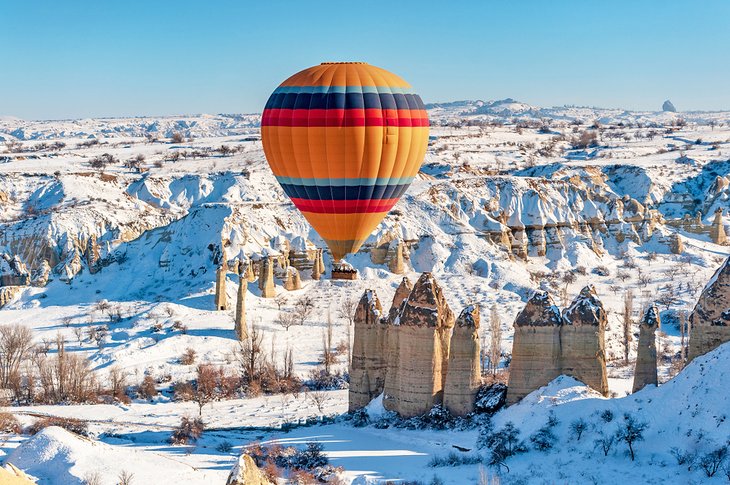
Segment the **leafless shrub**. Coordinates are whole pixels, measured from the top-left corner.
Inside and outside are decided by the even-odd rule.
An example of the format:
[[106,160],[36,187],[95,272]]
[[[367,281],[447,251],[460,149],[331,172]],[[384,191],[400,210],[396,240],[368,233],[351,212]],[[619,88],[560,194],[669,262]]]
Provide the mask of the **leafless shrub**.
[[201,437],[204,429],[204,422],[199,418],[182,417],[180,425],[174,430],[170,439],[172,444],[187,444],[192,441],[195,441]]

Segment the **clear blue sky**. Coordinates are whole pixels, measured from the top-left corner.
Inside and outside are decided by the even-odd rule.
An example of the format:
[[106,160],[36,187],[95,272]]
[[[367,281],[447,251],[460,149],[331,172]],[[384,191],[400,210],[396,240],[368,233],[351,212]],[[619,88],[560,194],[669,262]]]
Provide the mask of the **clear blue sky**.
[[245,1],[130,0],[118,1],[0,0],[0,114],[32,119],[260,111],[271,91],[290,74],[323,61],[360,60],[394,71],[413,84],[425,102],[513,97],[537,105],[577,104],[634,109],[658,109],[667,97],[680,109],[730,109],[730,1],[629,0],[625,1],[378,1]]

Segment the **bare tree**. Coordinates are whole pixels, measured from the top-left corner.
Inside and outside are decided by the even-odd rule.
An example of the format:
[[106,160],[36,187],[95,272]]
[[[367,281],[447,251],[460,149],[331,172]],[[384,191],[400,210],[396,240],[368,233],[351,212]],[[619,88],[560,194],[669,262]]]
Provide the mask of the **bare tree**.
[[256,325],[252,325],[251,330],[247,339],[239,343],[239,347],[237,357],[239,365],[241,369],[242,377],[249,383],[257,381],[260,372],[264,366],[265,362],[262,345],[263,335]]
[[307,394],[307,396],[317,408],[320,413],[323,413],[324,405],[329,401],[330,397],[326,391],[312,391]]
[[17,376],[21,363],[30,356],[31,351],[33,347],[33,334],[30,328],[20,324],[12,324],[0,326],[0,380],[3,388],[8,388],[12,379]]
[[335,363],[336,355],[333,350],[334,346],[333,335],[333,326],[330,313],[328,311],[326,329],[323,333],[322,342],[323,345],[322,362],[325,368],[325,375],[331,375],[331,366]]
[[355,315],[358,303],[358,300],[354,299],[351,295],[349,295],[341,301],[338,309],[337,310],[338,317],[347,321],[347,350],[348,364],[352,361],[352,337]]
[[119,481],[118,485],[132,485],[134,476],[134,474],[125,470],[122,470],[118,476]]
[[294,313],[287,311],[280,311],[277,316],[276,320],[277,324],[281,326],[288,332],[289,328],[299,323],[299,319]]
[[294,312],[298,320],[300,325],[304,324],[306,320],[311,314],[314,308],[314,303],[311,297],[306,296],[301,298],[296,302]]
[[622,316],[622,327],[623,331],[622,340],[624,351],[624,364],[629,365],[629,356],[630,344],[632,340],[633,313],[634,301],[634,295],[631,290],[627,290],[624,295],[624,304]]

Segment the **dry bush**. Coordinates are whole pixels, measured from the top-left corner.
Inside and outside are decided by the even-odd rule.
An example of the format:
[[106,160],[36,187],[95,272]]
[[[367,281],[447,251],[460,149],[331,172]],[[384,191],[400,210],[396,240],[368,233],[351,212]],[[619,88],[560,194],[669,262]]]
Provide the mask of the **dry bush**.
[[35,361],[38,373],[38,382],[40,386],[41,394],[39,400],[46,403],[56,404],[66,402],[79,403],[96,401],[97,386],[95,377],[86,358],[76,354],[68,354],[65,350],[65,343],[59,335],[56,341],[57,354],[51,357],[40,354],[36,356]]
[[201,437],[204,429],[204,422],[199,418],[182,417],[180,425],[174,430],[170,439],[172,444],[187,444],[192,441],[195,441]]
[[154,378],[150,375],[145,375],[141,383],[138,388],[138,396],[144,399],[150,400],[157,396],[158,392],[156,388],[156,383]]
[[0,432],[9,433],[20,434],[22,430],[19,422],[16,417],[12,414],[8,412],[0,412]]
[[194,349],[189,347],[186,350],[180,358],[180,363],[183,365],[190,365],[194,364],[196,356],[196,352]]
[[46,428],[52,426],[57,426],[79,435],[88,436],[88,426],[87,422],[78,419],[49,416],[36,420],[27,428],[27,432],[32,435],[34,435]]
[[10,387],[10,383],[18,374],[21,363],[30,356],[31,351],[33,347],[33,334],[30,328],[19,324],[6,325],[0,326],[0,383],[4,389]]

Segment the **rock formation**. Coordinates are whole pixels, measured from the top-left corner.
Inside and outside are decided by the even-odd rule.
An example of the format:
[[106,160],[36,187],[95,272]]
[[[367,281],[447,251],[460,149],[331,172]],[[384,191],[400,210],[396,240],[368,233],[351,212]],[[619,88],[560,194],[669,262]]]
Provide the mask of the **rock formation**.
[[560,331],[563,321],[559,310],[547,292],[537,292],[528,301],[525,307],[518,315],[514,323],[514,330],[513,347],[507,398],[507,404],[514,404],[531,392],[547,384],[561,374],[561,354]]
[[257,467],[255,462],[252,457],[245,453],[244,453],[239,456],[238,460],[234,465],[230,473],[226,482],[226,485],[274,485],[266,477],[261,470]]
[[11,463],[7,463],[2,467],[0,467],[0,484],[7,485],[32,485],[36,484],[36,480],[31,480],[30,477]]
[[291,266],[286,269],[284,284],[284,288],[288,291],[293,291],[301,289],[301,281],[298,270],[292,266]]
[[387,366],[387,356],[384,351],[385,333],[385,325],[381,324],[382,307],[376,293],[372,290],[366,290],[359,302],[355,312],[354,323],[354,329],[355,337],[352,350],[352,360],[350,370],[349,405],[350,411],[363,407],[383,391]]
[[608,388],[605,358],[605,332],[607,324],[607,314],[602,304],[598,298],[594,287],[590,285],[584,288],[569,307],[564,311],[564,323],[561,329],[561,370],[563,374],[571,375],[604,395],[608,395]]
[[238,264],[244,264],[244,276],[247,282],[251,283],[256,281],[256,275],[254,270],[253,263],[250,259],[243,263]]
[[637,358],[632,392],[636,392],[648,385],[658,385],[657,368],[657,357],[655,333],[660,324],[659,312],[655,305],[651,305],[647,310],[640,325],[637,352]]
[[715,213],[715,217],[710,229],[710,237],[713,243],[721,245],[727,244],[727,237],[725,231],[723,219],[723,209],[718,208]]
[[321,262],[322,254],[321,250],[317,250],[315,254],[315,259],[313,264],[311,276],[313,280],[319,280],[323,273],[322,266],[323,266]]
[[90,273],[95,274],[99,269],[100,254],[100,250],[98,245],[96,236],[92,234],[89,238],[86,245],[85,253],[85,259]]
[[667,112],[675,112],[677,111],[675,107],[671,101],[666,99],[662,105],[662,111]]
[[672,234],[670,241],[670,251],[674,254],[682,254],[684,251],[684,244],[682,239],[680,235],[676,234]]
[[260,262],[260,267],[258,279],[258,286],[261,291],[261,298],[274,298],[276,294],[273,276],[273,267],[274,263],[271,257],[265,255]]
[[592,286],[586,286],[562,315],[547,292],[538,292],[530,299],[515,320],[512,357],[507,398],[507,404],[514,404],[531,392],[547,384],[561,374],[573,376],[604,395],[608,394],[605,358],[605,331],[607,323],[607,315]]
[[23,287],[15,286],[2,286],[0,289],[0,308],[1,308],[10,302],[20,291]]
[[696,305],[689,319],[690,327],[689,353],[688,358],[691,360],[712,350],[724,343],[730,341],[730,257],[724,263],[715,273],[702,292]]
[[247,291],[247,282],[244,273],[239,273],[239,285],[237,295],[236,310],[234,320],[234,328],[237,339],[242,342],[248,339],[248,334],[246,318],[246,314],[245,299]]
[[215,311],[228,310],[228,305],[226,288],[227,278],[227,270],[225,262],[218,267],[216,273],[215,296]]
[[31,280],[30,274],[26,266],[17,255],[11,256],[8,254],[0,254],[0,286],[26,286],[30,284]]
[[434,405],[443,403],[443,391],[448,365],[450,334],[454,324],[454,316],[446,301],[440,288],[430,273],[423,273],[414,286],[397,319],[390,328],[396,332],[397,338],[392,342],[396,350],[388,357],[396,360],[387,367],[397,366],[397,375],[386,374],[384,404],[386,409],[398,412],[401,416],[413,416],[427,413]]
[[388,262],[388,267],[391,272],[397,274],[403,274],[405,271],[404,257],[403,253],[404,249],[403,241],[399,239],[391,243],[388,254],[387,258]]
[[402,303],[407,299],[413,289],[413,285],[407,277],[404,276],[394,295],[388,317],[389,322],[394,322],[400,312]]
[[474,411],[475,399],[481,383],[480,348],[480,342],[478,333],[480,322],[479,306],[471,305],[462,311],[456,321],[450,342],[448,362],[448,370],[446,376],[444,388],[444,407],[453,414],[462,416]]

